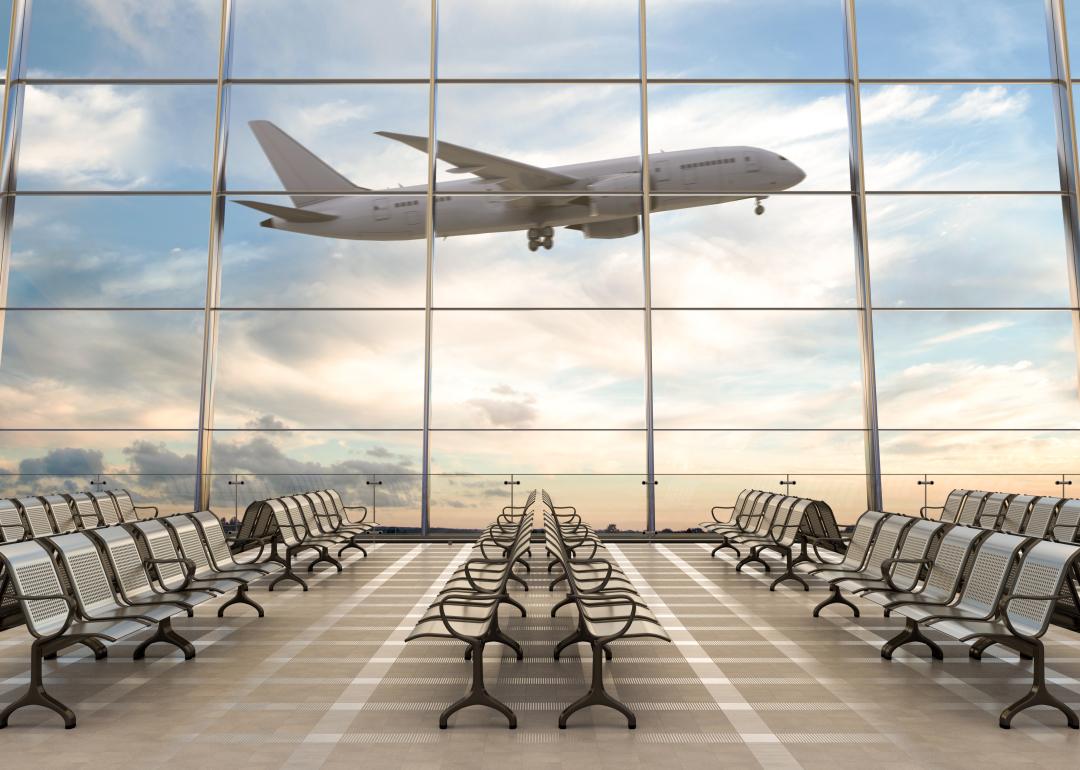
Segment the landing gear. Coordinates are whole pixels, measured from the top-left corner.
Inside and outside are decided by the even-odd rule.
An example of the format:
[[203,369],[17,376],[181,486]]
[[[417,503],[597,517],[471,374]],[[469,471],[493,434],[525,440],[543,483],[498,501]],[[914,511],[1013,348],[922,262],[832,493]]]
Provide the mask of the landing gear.
[[765,213],[765,208],[762,202],[765,200],[765,197],[755,197],[756,203],[754,209],[754,213],[759,216]]
[[546,249],[550,250],[553,246],[553,228],[549,226],[539,228],[531,228],[527,231],[528,241],[528,247],[531,252],[537,251],[541,246]]

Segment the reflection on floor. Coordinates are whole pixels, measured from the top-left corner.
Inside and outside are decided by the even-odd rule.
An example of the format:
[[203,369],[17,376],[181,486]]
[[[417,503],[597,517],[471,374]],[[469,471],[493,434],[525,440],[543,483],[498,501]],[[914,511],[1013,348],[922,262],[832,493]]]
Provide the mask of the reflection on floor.
[[[175,624],[198,645],[199,658],[187,664],[177,655],[133,663],[130,644],[115,645],[108,662],[96,662],[78,652],[47,665],[47,684],[78,713],[79,728],[65,732],[56,716],[37,709],[20,712],[0,738],[5,768],[116,762],[125,766],[262,767],[481,768],[586,766],[591,768],[806,767],[828,768],[896,765],[930,767],[1076,767],[1080,733],[1065,728],[1059,712],[1026,712],[1009,732],[997,728],[998,711],[1024,691],[1030,681],[1011,652],[971,662],[959,645],[947,645],[944,664],[901,651],[892,663],[881,660],[877,649],[901,622],[868,610],[859,621],[842,615],[812,620],[809,609],[821,596],[785,588],[772,595],[760,578],[735,573],[731,561],[711,560],[706,544],[611,545],[677,643],[630,642],[616,645],[612,689],[638,712],[638,730],[629,732],[617,713],[596,708],[574,716],[567,731],[556,729],[556,712],[586,690],[586,664],[577,656],[551,661],[552,644],[571,630],[571,620],[547,616],[554,597],[544,589],[537,559],[531,593],[522,596],[530,615],[504,624],[526,647],[524,663],[488,650],[488,687],[518,712],[520,728],[509,732],[502,717],[487,709],[469,709],[453,718],[449,731],[437,729],[437,713],[466,690],[469,671],[460,644],[438,641],[400,642],[465,549],[459,545],[378,545],[367,560],[351,559],[344,574],[328,573],[314,580],[311,591],[258,592],[268,617],[240,615],[218,621],[209,607]],[[1057,693],[1080,709],[1080,635],[1053,628],[1047,638],[1049,675]],[[27,635],[15,629],[0,636],[0,702],[12,701],[27,683]]]

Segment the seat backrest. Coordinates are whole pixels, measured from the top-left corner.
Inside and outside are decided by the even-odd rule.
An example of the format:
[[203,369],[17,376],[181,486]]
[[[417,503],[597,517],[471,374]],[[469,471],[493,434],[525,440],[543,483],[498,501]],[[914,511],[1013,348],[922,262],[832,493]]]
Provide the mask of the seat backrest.
[[746,521],[744,528],[754,532],[762,532],[762,519],[765,515],[767,511],[769,502],[775,495],[772,493],[764,492],[755,498],[754,502]]
[[1080,499],[1066,499],[1062,504],[1057,513],[1053,528],[1053,539],[1063,543],[1079,542],[1078,530],[1080,526]]
[[876,535],[881,522],[887,514],[877,511],[868,510],[863,513],[856,522],[854,530],[843,560],[840,565],[847,569],[853,569],[861,567],[864,561],[870,545]]
[[[1018,576],[1010,593],[1019,596],[1058,596],[1070,567],[1080,552],[1080,546],[1042,540],[1029,549],[1023,559]],[[1009,620],[1019,633],[1034,637],[1040,637],[1047,630],[1055,605],[1055,600],[1016,599],[1010,602],[1005,610]]]
[[36,497],[25,497],[15,500],[16,505],[20,510],[30,529],[31,535],[36,538],[55,534],[55,530],[45,505],[41,499]]
[[986,497],[981,508],[976,525],[982,528],[989,529],[998,529],[1002,512],[1015,495],[1006,493],[996,492]]
[[300,544],[306,535],[306,529],[301,525],[294,523],[284,502],[276,497],[264,501],[265,505],[270,508],[278,527],[279,533],[283,543],[287,546]]
[[138,519],[134,504],[129,492],[125,489],[121,489],[108,492],[117,511],[121,522],[132,522]]
[[866,573],[874,578],[883,577],[882,567],[885,561],[894,557],[901,540],[908,528],[915,523],[915,519],[898,514],[886,514],[886,518],[882,522],[878,530],[877,536],[872,543],[869,556],[866,563]]
[[16,542],[31,537],[31,531],[24,521],[14,500],[8,499],[0,499],[0,541],[7,542]]
[[211,567],[207,553],[203,544],[197,527],[192,519],[183,514],[177,514],[163,519],[167,526],[171,529],[180,545],[183,556],[193,562],[197,569],[206,569]]
[[301,494],[286,497],[286,501],[291,501],[296,507],[290,509],[294,514],[298,511],[309,531],[314,534],[319,534],[322,530],[314,506],[308,496]]
[[83,614],[89,616],[104,614],[115,610],[120,606],[117,602],[109,579],[96,546],[84,531],[50,537],[49,541],[56,549],[70,579],[73,592]]
[[[342,523],[339,516],[336,511],[332,501],[327,492],[323,491],[310,492],[303,495],[309,500],[314,507],[317,513],[329,517],[327,521],[336,527],[340,527]],[[529,506],[525,505],[524,510],[527,511]]]
[[89,493],[96,505],[99,513],[100,518],[104,525],[109,526],[121,523],[121,517],[120,512],[113,498],[104,490],[99,491],[93,491]]
[[[169,529],[158,519],[147,519],[129,525],[139,534],[151,558],[169,560],[176,559],[180,556]],[[184,568],[179,564],[172,562],[155,565],[157,574],[165,588],[174,589],[182,585],[185,578]]]
[[1005,533],[1018,534],[1023,531],[1031,506],[1037,497],[1030,495],[1016,495],[1006,504],[1004,515],[999,529]]
[[[344,504],[338,492],[333,489],[327,489],[325,491],[335,508],[335,512],[343,518],[346,518],[346,512]],[[551,502],[549,497],[549,503]]]
[[113,572],[116,576],[124,595],[129,598],[149,596],[154,593],[137,543],[132,535],[124,527],[105,527],[89,531],[90,535],[100,544],[109,560]]
[[786,509],[784,505],[789,498],[778,494],[771,496],[764,508],[763,516],[758,520],[758,524],[755,531],[758,536],[767,536],[774,524],[782,524],[785,515]]
[[[918,560],[925,559],[931,548],[935,539],[947,526],[943,521],[921,520],[916,520],[907,530],[897,558],[905,560]],[[896,564],[891,574],[893,582],[900,590],[911,590],[917,583],[922,569],[922,565],[910,562],[901,562]]]
[[993,532],[981,542],[976,553],[973,566],[962,590],[960,599],[956,606],[963,614],[984,617],[993,613],[1003,592],[1014,562],[1021,548],[1026,541],[1026,537]]
[[243,541],[259,536],[256,532],[256,526],[261,514],[265,509],[263,502],[258,500],[250,503],[246,508],[241,518],[235,539],[238,541]]
[[987,535],[986,531],[971,527],[955,526],[945,534],[935,556],[924,587],[919,595],[921,600],[933,602],[947,602],[956,594],[966,564],[978,542]]
[[980,491],[970,491],[965,497],[956,520],[957,523],[967,526],[975,525],[978,520],[984,501],[990,496],[990,492]]
[[956,523],[963,503],[970,491],[966,489],[954,489],[949,493],[943,506],[939,520],[949,523]]
[[211,511],[205,510],[186,515],[195,521],[201,532],[205,543],[213,557],[214,562],[219,566],[229,564],[233,561],[224,531],[219,518]]
[[[18,594],[26,596],[57,596],[65,593],[51,555],[40,542],[29,541],[0,545],[0,559]],[[40,638],[58,632],[63,626],[69,614],[68,604],[61,599],[40,599],[36,600],[20,600],[28,630],[35,636]]]
[[72,511],[69,501],[62,494],[51,494],[39,498],[47,505],[56,527],[56,532],[65,533],[77,530],[78,526]]
[[803,498],[791,498],[791,503],[785,506],[787,512],[782,521],[777,521],[773,526],[772,535],[779,544],[789,547],[794,544],[800,533],[804,529],[807,518],[815,505],[814,501]]
[[80,529],[91,527],[100,526],[102,522],[96,506],[92,497],[86,491],[64,495],[75,513],[78,524]]
[[1023,529],[1021,533],[1034,537],[1042,538],[1046,537],[1055,514],[1064,500],[1057,497],[1039,497],[1034,502]]

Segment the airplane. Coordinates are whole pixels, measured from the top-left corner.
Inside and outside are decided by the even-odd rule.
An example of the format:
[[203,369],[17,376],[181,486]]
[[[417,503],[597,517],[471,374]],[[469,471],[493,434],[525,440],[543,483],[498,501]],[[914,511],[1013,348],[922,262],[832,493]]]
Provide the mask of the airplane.
[[[642,192],[640,157],[634,156],[543,168],[441,141],[436,144],[436,158],[453,165],[448,174],[470,174],[475,178],[437,184],[435,231],[437,237],[525,230],[529,251],[552,248],[555,227],[581,231],[585,238],[612,239],[633,236],[639,232],[640,198],[612,194]],[[268,228],[324,237],[377,241],[425,238],[426,184],[378,191],[357,186],[270,121],[256,120],[248,124],[295,207],[250,200],[235,201],[270,216],[259,224]],[[649,156],[651,192],[682,193],[697,191],[719,194],[652,198],[650,211],[667,211],[755,198],[755,214],[764,214],[763,202],[771,192],[789,189],[804,180],[805,172],[784,156],[755,146],[730,146],[655,153]],[[377,134],[427,153],[427,137],[378,130]],[[536,192],[563,194],[532,196]],[[455,193],[491,193],[470,196]]]

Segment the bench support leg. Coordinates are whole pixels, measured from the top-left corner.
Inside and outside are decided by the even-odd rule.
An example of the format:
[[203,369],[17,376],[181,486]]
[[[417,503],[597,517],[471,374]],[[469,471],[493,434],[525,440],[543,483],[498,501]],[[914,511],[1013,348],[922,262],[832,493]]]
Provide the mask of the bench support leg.
[[268,587],[268,591],[273,591],[276,585],[285,580],[292,580],[299,584],[305,592],[309,590],[306,582],[293,571],[293,555],[289,553],[285,562],[285,568],[275,579],[271,581]]
[[739,561],[736,565],[736,571],[741,572],[743,566],[753,563],[757,563],[762,567],[763,571],[767,573],[771,571],[770,565],[767,564],[760,556],[759,550],[751,548],[748,556]]
[[338,550],[337,555],[338,559],[340,559],[345,551],[351,548],[359,550],[365,559],[368,554],[365,548],[358,542],[354,539],[344,545]]
[[842,596],[838,587],[834,585],[830,585],[830,595],[814,608],[812,613],[813,617],[818,617],[821,610],[830,605],[839,603],[847,606],[852,609],[854,617],[859,617],[860,613],[857,606]]
[[449,717],[458,711],[470,706],[477,705],[489,707],[505,715],[509,722],[509,729],[516,729],[517,725],[516,715],[508,706],[492,696],[486,691],[484,683],[483,658],[484,641],[471,642],[473,670],[472,684],[468,694],[450,706],[439,715],[439,729],[447,729]]
[[531,565],[522,557],[518,557],[515,562],[522,564],[525,568],[526,573],[531,573]]
[[769,591],[774,591],[777,586],[788,580],[793,580],[802,585],[805,591],[810,591],[809,586],[806,580],[796,573],[793,568],[795,563],[792,558],[790,547],[785,553],[786,559],[786,568],[784,572],[771,582]]
[[793,559],[792,566],[793,566],[803,562],[810,562],[814,561],[809,556],[807,550],[807,544],[805,539],[801,539],[800,542],[801,543],[800,552],[798,556]]
[[592,706],[605,706],[613,709],[623,714],[627,719],[629,729],[636,729],[636,718],[633,712],[624,704],[613,697],[605,690],[603,680],[603,671],[604,649],[597,641],[591,642],[593,663],[592,668],[592,679],[589,691],[583,696],[563,710],[559,715],[558,724],[560,729],[566,729],[568,717],[579,710]]
[[35,640],[31,646],[31,680],[27,691],[17,700],[5,708],[0,714],[0,729],[7,727],[9,718],[16,710],[28,706],[40,706],[53,711],[63,718],[66,730],[76,727],[76,717],[73,711],[64,704],[47,693],[43,684],[43,675],[42,668],[44,655],[40,641]]
[[564,574],[556,578],[551,582],[549,583],[548,590],[553,592],[556,585],[566,580],[566,576],[564,572]]
[[196,650],[191,643],[172,628],[171,618],[166,618],[157,624],[154,634],[137,646],[133,653],[133,660],[143,660],[146,652],[151,645],[158,642],[168,643],[174,645],[184,653],[185,660],[192,660],[196,655]]
[[999,726],[1004,729],[1010,729],[1012,718],[1025,709],[1035,706],[1049,706],[1059,709],[1066,717],[1068,726],[1073,729],[1080,729],[1080,720],[1072,709],[1048,691],[1045,678],[1045,657],[1044,646],[1041,640],[1035,639],[1033,646],[1033,655],[1034,661],[1033,682],[1029,693],[1019,700],[1003,710],[999,718]]
[[521,585],[524,591],[528,592],[528,584],[524,579],[517,575],[512,572],[509,575],[509,579],[513,580]]
[[[95,660],[101,660],[108,657],[108,650],[105,644],[94,638],[87,638],[79,641],[78,643],[83,645],[90,649],[94,654]],[[59,648],[57,648],[43,655],[44,660],[55,660],[58,656],[59,652]]]
[[714,548],[711,553],[711,557],[715,557],[718,552],[725,548],[730,549],[734,552],[736,558],[741,558],[741,553],[739,549],[725,539],[725,540]]
[[917,642],[926,645],[930,650],[932,657],[937,660],[943,660],[943,653],[940,647],[923,633],[918,623],[912,619],[907,619],[905,629],[885,643],[881,650],[881,657],[887,660],[892,660],[892,654],[900,647],[908,643]]
[[341,563],[330,555],[328,549],[325,547],[320,547],[318,551],[319,556],[308,565],[307,570],[309,573],[313,573],[316,565],[323,562],[333,565],[339,573],[343,571]]
[[252,607],[257,611],[258,617],[264,617],[265,613],[261,605],[251,598],[248,592],[248,585],[242,584],[237,590],[234,596],[220,606],[217,614],[219,618],[224,616],[225,609],[235,604],[244,604]]

